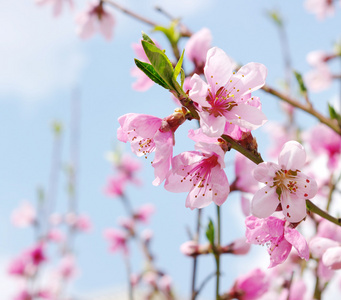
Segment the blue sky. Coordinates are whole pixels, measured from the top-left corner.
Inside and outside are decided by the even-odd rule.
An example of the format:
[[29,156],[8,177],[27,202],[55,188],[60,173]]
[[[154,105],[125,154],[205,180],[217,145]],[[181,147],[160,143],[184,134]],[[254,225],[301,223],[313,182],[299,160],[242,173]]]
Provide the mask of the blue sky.
[[[125,113],[134,112],[164,117],[170,114],[175,107],[167,92],[157,85],[143,94],[130,89],[134,79],[130,76],[134,55],[131,44],[139,41],[141,31],[145,31],[155,39],[170,53],[167,42],[159,33],[152,33],[147,26],[116,11],[112,11],[116,19],[113,40],[107,43],[100,35],[86,41],[80,40],[75,33],[74,16],[67,8],[59,19],[52,18],[50,7],[37,7],[33,0],[23,1],[0,1],[0,121],[1,156],[0,175],[1,180],[0,207],[0,265],[4,270],[6,260],[31,244],[33,234],[30,229],[20,230],[10,225],[9,214],[24,198],[35,203],[37,186],[47,187],[51,161],[52,144],[51,123],[55,120],[61,121],[65,129],[63,136],[63,163],[70,161],[70,101],[75,90],[80,93],[80,106],[79,209],[90,216],[94,224],[93,232],[77,237],[76,250],[82,275],[74,282],[74,291],[81,293],[89,293],[125,285],[125,269],[119,254],[113,255],[108,254],[106,241],[102,238],[102,229],[116,226],[117,217],[124,213],[120,203],[103,195],[102,190],[106,179],[113,171],[104,154],[116,145],[117,118]],[[341,24],[340,9],[336,10],[336,17],[319,22],[315,17],[304,10],[303,1],[286,1],[272,0],[257,1],[247,0],[237,1],[205,0],[147,1],[126,0],[120,3],[156,21],[167,25],[167,19],[152,9],[157,3],[174,16],[180,16],[185,24],[194,32],[204,27],[210,28],[213,36],[213,45],[221,48],[239,63],[260,62],[268,67],[268,83],[274,86],[279,84],[284,77],[284,69],[277,29],[266,16],[266,11],[275,8],[280,12],[286,23],[293,68],[303,73],[309,70],[305,55],[310,51],[319,49],[330,51],[335,41],[341,38],[340,33]],[[187,295],[190,285],[189,281],[191,261],[180,253],[179,246],[187,240],[185,226],[194,227],[195,212],[184,207],[186,194],[172,194],[159,187],[152,186],[153,172],[149,161],[142,159],[144,167],[141,177],[145,183],[143,187],[128,189],[128,195],[136,207],[148,201],[155,204],[157,212],[152,219],[151,226],[156,234],[151,248],[157,255],[157,264],[172,276],[179,294]],[[238,195],[232,195],[223,206],[223,242],[227,243],[242,235],[244,230]],[[227,290],[236,276],[250,269],[250,265],[256,265],[254,255],[264,253],[265,249],[260,247],[244,258],[223,257],[224,277],[222,281],[222,290]],[[263,110],[269,120],[282,120],[277,99],[258,91],[263,105]],[[326,104],[340,89],[335,83],[329,92],[310,95],[313,104],[326,114]],[[188,123],[177,132],[175,154],[187,150],[192,150],[192,143],[187,141],[186,132],[195,125]],[[65,176],[61,174],[58,189],[58,208],[62,211],[66,204]],[[199,271],[201,280],[213,269],[213,257],[206,257],[200,260]],[[297,113],[298,124],[305,128],[317,122],[304,113]],[[264,154],[269,142],[262,129],[255,132],[261,150]],[[136,271],[142,266],[141,257],[134,249],[133,263]],[[214,217],[214,207],[208,207],[204,214],[204,224],[209,216]],[[209,284],[203,293],[209,300],[214,289]],[[265,268],[267,264],[267,256],[263,256],[258,265]],[[234,180],[231,166],[226,169],[230,182]],[[85,1],[77,1],[76,10],[81,10]],[[227,156],[227,162],[233,160]]]

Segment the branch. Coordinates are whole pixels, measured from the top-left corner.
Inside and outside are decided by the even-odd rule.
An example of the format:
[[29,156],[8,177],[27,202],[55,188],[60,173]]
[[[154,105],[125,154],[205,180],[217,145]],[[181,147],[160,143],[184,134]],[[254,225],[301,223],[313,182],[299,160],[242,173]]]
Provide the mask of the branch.
[[265,92],[269,93],[279,98],[295,107],[296,107],[314,116],[322,123],[323,123],[340,135],[341,135],[341,128],[335,123],[330,119],[324,116],[317,111],[311,106],[313,105],[299,103],[301,102],[288,96],[266,85],[265,84],[262,88]]

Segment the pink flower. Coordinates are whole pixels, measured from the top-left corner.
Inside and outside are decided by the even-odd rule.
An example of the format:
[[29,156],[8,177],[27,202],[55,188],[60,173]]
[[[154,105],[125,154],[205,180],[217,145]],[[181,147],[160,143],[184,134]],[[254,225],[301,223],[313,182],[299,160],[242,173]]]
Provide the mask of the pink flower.
[[110,245],[110,251],[114,253],[114,252],[121,251],[126,255],[128,254],[128,247],[127,245],[128,237],[126,233],[120,230],[116,229],[106,229],[104,232],[104,237],[109,241]]
[[53,5],[53,15],[56,17],[60,15],[62,11],[63,7],[63,3],[68,2],[71,9],[72,7],[73,9],[73,1],[71,0],[35,0],[35,3],[39,5],[42,5],[49,4]]
[[117,132],[118,139],[123,142],[130,141],[132,151],[139,156],[145,155],[146,156],[150,153],[155,151],[155,156],[152,165],[154,168],[155,179],[153,182],[154,185],[160,185],[165,178],[169,170],[173,153],[174,137],[174,133],[179,126],[185,121],[184,113],[180,110],[176,110],[171,116],[162,119],[148,115],[130,113],[120,117],[118,120],[121,125]]
[[243,192],[250,193],[255,193],[259,188],[259,184],[257,180],[256,181],[252,175],[253,170],[256,166],[256,164],[238,152],[236,153],[235,162],[235,169],[236,179],[235,183],[238,190]]
[[145,204],[138,209],[134,215],[134,219],[146,224],[149,222],[150,217],[155,211],[155,207],[153,204],[147,203],[149,204]]
[[329,159],[328,164],[328,168],[334,170],[340,165],[341,145],[341,136],[327,126],[321,123],[319,123],[308,132],[306,132],[303,136],[304,141],[309,143],[314,154],[318,155],[323,154],[327,154]]
[[92,226],[91,222],[90,217],[84,214],[79,214],[81,215],[78,215],[74,226],[76,226],[74,227],[80,231],[85,232],[89,232],[91,230]]
[[270,284],[270,280],[263,271],[259,269],[255,269],[245,275],[239,277],[236,281],[233,287],[229,293],[233,297],[242,300],[256,300],[268,291]]
[[183,254],[187,256],[191,256],[199,251],[199,246],[197,241],[191,240],[184,243],[180,246],[180,250]]
[[219,136],[223,134],[226,126],[233,124],[248,130],[253,130],[261,126],[266,122],[266,118],[259,108],[250,104],[254,97],[250,97],[250,93],[264,86],[267,70],[264,65],[256,63],[250,63],[240,68],[238,72],[234,75],[232,60],[220,49],[215,47],[208,50],[204,72],[207,83],[202,80],[199,75],[194,74],[190,82],[192,87],[189,94],[192,100],[199,104],[203,108],[199,111],[200,119],[200,123],[204,133],[210,136]]
[[170,293],[171,291],[172,282],[172,278],[168,275],[164,275],[160,278],[159,283],[160,289],[166,293]]
[[236,240],[230,245],[229,245],[231,249],[231,253],[235,254],[236,255],[244,255],[248,253],[251,247],[250,243],[247,243],[247,241],[245,237],[243,237]]
[[108,178],[106,185],[104,188],[104,194],[110,197],[119,197],[123,195],[124,193],[125,186],[126,182],[126,178],[121,176],[113,177],[113,176]]
[[225,202],[230,190],[228,180],[224,170],[225,165],[224,160],[224,152],[218,143],[213,144],[201,143],[196,143],[196,149],[202,151],[191,151],[182,153],[173,158],[172,163],[172,168],[168,175],[164,186],[166,190],[173,192],[189,192],[186,201],[186,206],[192,209],[197,208],[203,208],[213,202],[219,206]]
[[60,230],[56,228],[54,228],[50,230],[47,235],[47,238],[51,241],[57,242],[57,243],[65,241],[65,237],[64,233]]
[[137,178],[135,177],[135,173],[141,169],[141,164],[139,161],[127,154],[123,154],[116,166],[117,170],[120,172],[121,176],[125,177],[128,181],[136,185],[140,185],[141,181]]
[[258,219],[254,216],[250,216],[245,219],[246,229],[246,234],[247,242],[260,245],[268,245],[268,252],[270,256],[270,262],[269,269],[285,261],[289,255],[293,245],[297,251],[299,256],[307,261],[309,258],[309,249],[307,243],[302,235],[295,229],[287,225],[285,220],[278,219],[272,216],[264,219]]
[[11,220],[14,225],[18,227],[26,227],[34,224],[36,220],[36,212],[34,207],[28,202],[23,202],[18,209],[14,210],[11,216]]
[[44,251],[44,244],[40,243],[30,249],[26,251],[24,255],[26,255],[30,261],[34,266],[38,266],[44,262],[45,260],[46,262],[46,257]]
[[328,0],[306,0],[304,4],[306,10],[316,15],[316,16],[319,20],[323,20],[326,16],[332,16],[334,13],[334,1]]
[[206,56],[208,51],[211,47],[212,37],[210,30],[207,28],[202,28],[202,29],[191,36],[187,43],[185,47],[185,53],[190,60],[195,64],[197,70],[198,69],[203,68],[205,64],[206,60]]
[[33,296],[32,296],[26,289],[21,291],[15,296],[14,296],[13,300],[34,300]]
[[115,24],[115,20],[111,14],[104,10],[102,1],[99,4],[89,3],[88,7],[81,13],[77,16],[76,21],[78,25],[77,32],[79,36],[83,39],[87,39],[91,37],[98,31],[108,40],[112,39],[113,32],[113,28]]
[[61,260],[58,270],[59,274],[65,279],[70,279],[74,277],[77,271],[74,255],[65,255]]
[[251,207],[251,211],[253,215],[259,218],[266,218],[276,211],[280,203],[285,217],[290,222],[300,222],[306,215],[306,204],[305,199],[311,199],[317,194],[317,184],[315,180],[301,173],[300,169],[304,166],[306,159],[306,154],[302,145],[295,141],[289,141],[283,146],[278,159],[278,164],[270,162],[264,162],[258,165],[254,170],[254,176],[256,180],[265,184],[266,186],[257,191],[252,200]]
[[8,267],[8,273],[12,275],[23,276],[27,275],[26,274],[26,268],[28,264],[28,262],[25,255],[20,255],[20,256],[16,258],[11,261]]
[[319,92],[325,90],[331,86],[333,80],[333,76],[328,66],[326,65],[320,65],[315,68],[304,75],[304,80],[306,85],[308,89],[314,92]]

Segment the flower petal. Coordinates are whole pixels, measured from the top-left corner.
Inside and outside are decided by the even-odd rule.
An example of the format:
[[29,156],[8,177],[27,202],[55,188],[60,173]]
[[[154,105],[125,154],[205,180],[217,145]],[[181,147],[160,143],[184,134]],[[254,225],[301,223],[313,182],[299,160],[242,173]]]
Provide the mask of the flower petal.
[[216,47],[213,47],[207,52],[206,63],[204,70],[204,73],[207,81],[211,87],[211,91],[215,94],[218,89],[223,86],[227,83],[232,74],[233,68],[233,62],[229,56],[221,49]]
[[335,247],[339,245],[337,242],[332,240],[328,238],[316,236],[309,241],[309,247],[311,252],[314,257],[320,259],[327,249],[331,247]]
[[252,62],[245,65],[240,68],[236,74],[231,77],[229,82],[226,88],[231,94],[235,94],[236,98],[252,92],[260,88],[265,84],[265,80],[267,76],[267,68],[263,64],[257,63]]
[[316,181],[312,178],[304,174],[300,173],[298,173],[296,177],[297,185],[296,193],[297,197],[304,199],[310,199],[314,197],[317,194],[318,188]]
[[292,223],[300,222],[302,220],[306,217],[306,204],[305,199],[299,198],[293,193],[288,192],[286,189],[282,190],[281,198],[283,213],[287,221],[291,222]]
[[284,144],[281,151],[278,159],[279,165],[280,165],[282,169],[291,170],[301,170],[304,165],[306,161],[306,153],[304,147],[299,143],[295,141],[289,141]]
[[328,267],[331,269],[335,270],[337,269],[341,269],[341,248],[340,246],[338,247],[333,247],[328,249],[325,253],[322,258],[322,262]]
[[267,184],[272,185],[273,179],[275,177],[275,173],[280,169],[278,165],[274,163],[270,162],[264,162],[259,164],[258,164],[253,171],[253,175],[256,180],[263,183]]
[[289,227],[285,227],[284,230],[284,236],[287,241],[296,249],[300,257],[306,260],[306,262],[309,258],[309,248],[307,243],[304,237],[295,229]]
[[209,105],[206,100],[206,98],[208,91],[208,87],[207,83],[202,80],[198,74],[194,74],[191,78],[190,80],[190,84],[191,88],[189,92],[189,97],[195,102],[199,104],[203,107],[208,107]]
[[273,213],[274,213],[279,203],[278,196],[275,189],[267,186],[266,186],[261,189],[257,191],[252,200],[251,205],[251,214],[259,218],[264,218],[268,217]]

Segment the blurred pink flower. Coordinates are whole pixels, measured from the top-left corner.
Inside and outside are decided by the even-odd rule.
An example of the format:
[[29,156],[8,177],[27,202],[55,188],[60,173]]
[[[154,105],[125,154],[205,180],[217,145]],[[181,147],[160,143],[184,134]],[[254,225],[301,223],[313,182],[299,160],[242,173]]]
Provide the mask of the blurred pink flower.
[[315,68],[304,75],[304,81],[306,85],[309,90],[315,92],[319,92],[329,88],[332,83],[333,79],[333,76],[328,66],[326,65],[320,65]]
[[51,4],[53,7],[53,14],[56,18],[57,17],[61,14],[63,7],[63,3],[68,2],[69,5],[72,10],[73,6],[73,1],[71,0],[35,0],[35,3],[39,5]]
[[316,16],[320,21],[324,19],[325,17],[333,15],[335,10],[334,5],[334,1],[328,0],[306,0],[304,4],[305,9],[309,12],[316,15]]
[[26,227],[34,224],[36,220],[36,213],[35,209],[31,204],[30,202],[24,202],[15,210],[14,210],[11,216],[11,220],[14,225],[18,227]]
[[84,214],[79,214],[77,217],[75,224],[75,228],[79,230],[80,231],[84,232],[88,232],[90,231],[92,227],[92,223],[91,222],[90,217]]
[[231,254],[232,253],[236,255],[244,255],[248,253],[251,247],[251,244],[247,242],[247,241],[245,237],[243,237],[236,240],[230,245],[231,250]]
[[20,291],[17,295],[14,296],[13,300],[34,300],[33,296],[28,292],[29,291],[25,289],[25,290]]
[[123,231],[117,229],[109,228],[104,231],[104,237],[109,241],[110,247],[110,251],[114,253],[114,252],[121,251],[124,253],[122,254],[128,255],[128,249],[127,242],[128,238],[127,234]]
[[249,159],[247,158],[243,155],[238,152],[237,151],[235,158],[235,169],[236,179],[235,184],[238,190],[242,192],[249,193],[255,193],[259,188],[259,183],[252,175],[253,171],[257,165]]
[[55,228],[53,228],[48,232],[47,236],[48,240],[59,243],[65,241],[65,236],[63,232],[59,229]]
[[246,234],[247,242],[260,245],[268,245],[268,252],[270,256],[270,262],[269,269],[284,262],[288,257],[293,246],[297,251],[299,256],[307,261],[309,258],[309,249],[307,243],[302,235],[297,230],[286,225],[286,221],[274,217],[270,217],[262,219],[259,219],[253,216],[248,216],[245,221],[246,227]]
[[311,148],[315,155],[326,154],[329,159],[328,164],[328,168],[334,170],[340,167],[341,149],[341,136],[339,135],[333,130],[327,126],[321,123],[319,123],[308,131],[303,134],[303,140],[309,144]]
[[89,3],[87,8],[76,17],[76,23],[78,24],[77,33],[82,39],[87,39],[91,37],[98,31],[108,40],[112,39],[113,32],[113,28],[115,24],[115,20],[111,14],[104,10],[103,6],[103,2],[100,2],[96,4],[92,3]]
[[124,177],[119,175],[119,176],[114,177],[114,176],[109,177],[107,180],[106,186],[104,188],[104,194],[110,197],[120,197],[124,195],[125,186],[127,181],[128,180]]
[[42,243],[38,243],[38,244],[27,250],[24,254],[34,266],[38,266],[47,260],[47,259],[44,252],[44,244]]
[[147,228],[148,229],[144,229],[141,233],[141,238],[144,243],[149,243],[153,237],[153,231],[151,229]]
[[268,291],[270,284],[270,280],[263,271],[259,269],[255,269],[245,275],[238,277],[234,285],[229,293],[233,297],[242,300],[255,300],[260,298],[264,294]]
[[199,111],[201,127],[204,133],[210,136],[219,136],[223,134],[226,126],[233,124],[249,130],[253,130],[261,126],[266,122],[266,118],[259,108],[252,105],[247,101],[243,101],[245,96],[252,100],[249,96],[250,93],[262,87],[265,83],[265,79],[267,75],[267,70],[264,65],[257,63],[250,63],[240,68],[235,75],[233,71],[233,63],[223,50],[213,47],[207,53],[206,64],[204,70],[207,83],[201,79],[197,73],[193,75],[190,83],[192,87],[189,93],[190,98],[203,108]]
[[162,290],[166,293],[170,293],[171,291],[172,282],[172,278],[168,275],[166,275],[168,274],[164,275],[160,278],[159,282],[159,286],[161,290]]
[[302,145],[295,141],[289,141],[283,146],[278,159],[278,164],[270,162],[264,162],[256,166],[253,173],[256,180],[265,184],[266,186],[257,191],[252,200],[251,207],[251,213],[258,218],[266,218],[276,211],[279,204],[280,204],[286,219],[290,222],[300,222],[306,215],[306,203],[305,199],[311,199],[317,194],[317,184],[315,180],[300,172],[306,161],[306,154]]
[[27,275],[26,274],[26,267],[28,263],[28,262],[25,256],[21,255],[11,261],[10,262],[8,268],[8,273],[12,275],[23,276]]
[[191,240],[184,243],[180,246],[180,250],[184,255],[189,256],[190,256],[198,252],[199,251],[199,247],[198,242],[194,241],[195,240]]
[[68,280],[75,277],[77,270],[75,259],[73,255],[69,254],[64,256],[63,256],[61,260],[58,268],[58,272],[61,276],[63,279],[67,279]]
[[155,212],[155,207],[153,204],[149,203],[142,205],[134,214],[134,219],[141,222],[146,224],[149,223],[150,216]]
[[203,28],[197,32],[190,37],[185,46],[185,53],[190,60],[195,64],[197,70],[198,69],[203,68],[205,64],[206,60],[206,56],[208,51],[211,47],[212,40],[212,36],[210,30],[207,28]]
[[202,208],[209,205],[213,202],[219,206],[225,202],[230,191],[227,177],[224,171],[225,164],[224,159],[225,154],[218,143],[211,144],[203,143],[196,143],[196,149],[202,151],[190,151],[181,153],[172,159],[172,170],[168,173],[164,187],[167,190],[173,192],[189,192],[189,193],[186,199],[186,206],[192,209],[197,208]]

